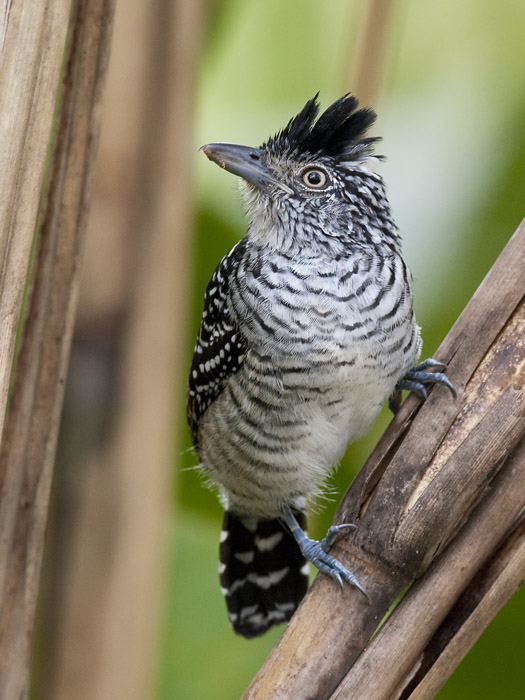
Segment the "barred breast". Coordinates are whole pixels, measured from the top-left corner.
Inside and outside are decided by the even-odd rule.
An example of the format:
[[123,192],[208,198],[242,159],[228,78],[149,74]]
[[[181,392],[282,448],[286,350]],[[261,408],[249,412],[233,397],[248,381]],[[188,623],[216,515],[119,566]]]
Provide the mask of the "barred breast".
[[330,469],[340,460],[348,444],[368,429],[399,380],[414,364],[420,352],[419,330],[413,315],[409,273],[401,257],[390,249],[370,255],[356,249],[350,254],[324,260],[278,254],[265,257],[263,249],[251,248],[247,253],[252,257],[239,267],[230,282],[230,311],[246,339],[248,347],[241,370],[229,378],[223,391],[202,419],[200,452],[201,462],[213,480],[220,485],[229,509],[241,514],[278,517],[284,504],[303,510],[311,499],[317,496]]

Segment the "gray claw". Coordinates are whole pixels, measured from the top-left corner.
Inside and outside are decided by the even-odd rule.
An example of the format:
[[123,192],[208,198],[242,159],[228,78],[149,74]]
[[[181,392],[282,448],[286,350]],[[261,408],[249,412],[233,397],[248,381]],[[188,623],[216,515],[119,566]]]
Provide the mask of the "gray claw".
[[330,548],[337,540],[339,536],[343,534],[343,531],[349,528],[356,528],[356,525],[349,523],[345,523],[337,525],[331,526],[328,530],[326,535],[320,543],[323,551],[327,552]]
[[445,370],[448,366],[446,364],[436,360],[432,358],[428,358],[414,367],[413,370],[418,371],[424,371],[431,368],[436,369]]
[[440,384],[446,386],[451,392],[456,399],[457,395],[456,390],[448,378],[442,371],[432,372],[426,371],[429,369],[446,369],[446,365],[431,358],[429,358],[408,371],[398,384],[399,388],[415,392],[419,396],[423,399],[426,399],[426,392],[424,385]]
[[318,569],[330,577],[344,588],[343,580],[358,589],[369,600],[368,596],[357,580],[355,576],[349,571],[336,559],[330,555],[326,551],[345,528],[354,527],[352,524],[345,524],[333,526],[329,529],[327,535],[321,542],[309,538],[298,523],[292,510],[288,507],[283,507],[283,517],[297,543],[304,557],[313,564]]

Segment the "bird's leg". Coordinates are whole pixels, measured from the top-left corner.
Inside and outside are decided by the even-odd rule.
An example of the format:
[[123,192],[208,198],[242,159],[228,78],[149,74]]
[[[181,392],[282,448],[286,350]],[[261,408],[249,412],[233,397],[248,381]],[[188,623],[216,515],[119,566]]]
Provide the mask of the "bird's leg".
[[[395,415],[401,406],[402,391],[407,390],[415,393],[424,401],[427,397],[427,393],[425,385],[441,384],[447,387],[451,392],[455,399],[457,395],[454,387],[443,371],[446,369],[446,365],[431,358],[429,358],[420,363],[406,373],[404,377],[398,382],[392,395],[389,400],[389,407]],[[426,371],[430,369],[440,371]]]
[[284,519],[305,558],[313,564],[318,569],[332,578],[343,587],[343,579],[362,592],[368,600],[368,596],[353,574],[349,571],[336,559],[328,554],[328,550],[344,529],[355,527],[351,524],[343,524],[330,527],[325,538],[321,542],[309,538],[298,523],[291,509],[286,506],[283,510]]

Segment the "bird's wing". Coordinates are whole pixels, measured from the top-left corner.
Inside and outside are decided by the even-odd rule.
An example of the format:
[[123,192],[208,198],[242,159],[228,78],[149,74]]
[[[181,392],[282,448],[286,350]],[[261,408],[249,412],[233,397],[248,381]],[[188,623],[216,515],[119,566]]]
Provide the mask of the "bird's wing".
[[234,261],[242,252],[244,241],[240,241],[221,262],[215,271],[206,290],[203,315],[192,362],[188,385],[187,414],[188,422],[194,443],[197,447],[198,425],[206,410],[222,391],[228,378],[241,368],[246,350],[246,341],[228,310],[228,290],[229,280],[233,272]]

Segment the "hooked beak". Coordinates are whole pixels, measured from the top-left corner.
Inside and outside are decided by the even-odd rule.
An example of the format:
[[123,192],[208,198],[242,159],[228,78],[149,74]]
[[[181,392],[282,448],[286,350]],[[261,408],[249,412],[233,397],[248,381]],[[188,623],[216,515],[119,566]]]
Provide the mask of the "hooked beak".
[[239,176],[264,191],[269,192],[271,187],[277,187],[289,194],[294,194],[292,189],[278,180],[263,164],[260,149],[229,143],[211,143],[203,146],[199,149],[212,161],[233,174]]

